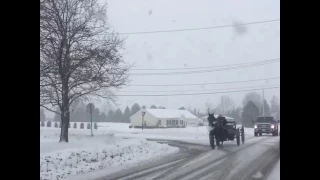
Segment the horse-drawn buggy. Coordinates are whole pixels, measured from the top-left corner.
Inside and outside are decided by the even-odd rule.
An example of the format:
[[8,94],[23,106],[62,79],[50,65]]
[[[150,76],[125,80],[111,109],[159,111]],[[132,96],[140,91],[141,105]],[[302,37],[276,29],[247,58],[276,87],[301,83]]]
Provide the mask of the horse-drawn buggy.
[[234,121],[230,121],[226,120],[226,118],[220,115],[216,118],[215,119],[214,114],[209,114],[208,118],[209,124],[209,135],[210,145],[214,150],[215,148],[215,143],[219,148],[219,146],[223,146],[223,142],[226,141],[232,141],[236,140],[238,147],[240,144],[240,137],[243,144],[245,140],[244,128],[242,127],[238,128],[236,122]]

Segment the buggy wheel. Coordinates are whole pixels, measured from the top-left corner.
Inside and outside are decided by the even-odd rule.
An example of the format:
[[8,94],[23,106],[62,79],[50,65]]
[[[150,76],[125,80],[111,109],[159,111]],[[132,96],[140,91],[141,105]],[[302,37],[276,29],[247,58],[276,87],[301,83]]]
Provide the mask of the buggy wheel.
[[242,127],[241,130],[241,139],[243,145],[245,141],[245,138],[244,127]]
[[211,148],[214,149],[215,149],[214,135],[209,135],[209,139]]
[[237,142],[237,146],[241,145],[240,144],[240,134],[239,130],[237,130],[236,137]]

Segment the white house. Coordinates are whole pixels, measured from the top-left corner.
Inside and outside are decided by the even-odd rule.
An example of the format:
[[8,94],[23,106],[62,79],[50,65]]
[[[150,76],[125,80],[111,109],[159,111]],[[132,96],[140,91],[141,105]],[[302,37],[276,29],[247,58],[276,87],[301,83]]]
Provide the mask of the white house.
[[[207,121],[208,116],[209,115],[201,117],[202,123],[206,125],[208,125],[208,119]],[[226,116],[223,117],[225,117],[227,121],[234,121],[234,118]],[[220,114],[218,114],[213,115],[215,116],[216,119],[219,115]]]
[[199,119],[188,111],[186,110],[182,110],[162,109],[145,109],[146,113],[144,117],[144,120],[142,122],[142,117],[141,110],[136,113],[130,117],[131,126],[134,127],[141,127],[143,122],[145,128],[146,127],[184,127],[188,125],[189,126],[197,126],[199,121]]

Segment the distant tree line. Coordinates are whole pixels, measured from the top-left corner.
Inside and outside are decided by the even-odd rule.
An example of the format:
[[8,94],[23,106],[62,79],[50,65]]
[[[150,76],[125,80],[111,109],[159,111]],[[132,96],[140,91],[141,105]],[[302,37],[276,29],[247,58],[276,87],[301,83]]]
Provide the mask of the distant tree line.
[[[106,115],[104,112],[99,112],[101,111],[97,108],[93,109],[92,114],[92,118],[94,122],[111,122],[126,123],[130,123],[130,117],[134,114],[140,110],[140,108],[139,104],[135,103],[130,109],[127,105],[123,113],[119,107],[116,111],[111,110],[110,109]],[[84,104],[80,104],[75,110],[71,112],[70,121],[73,122],[90,122],[90,115],[86,110],[86,105]],[[60,116],[59,114],[55,114],[54,119],[54,121],[61,121]],[[40,122],[42,115],[41,117],[42,112],[40,108]],[[57,112],[59,112],[59,109],[57,109]]]

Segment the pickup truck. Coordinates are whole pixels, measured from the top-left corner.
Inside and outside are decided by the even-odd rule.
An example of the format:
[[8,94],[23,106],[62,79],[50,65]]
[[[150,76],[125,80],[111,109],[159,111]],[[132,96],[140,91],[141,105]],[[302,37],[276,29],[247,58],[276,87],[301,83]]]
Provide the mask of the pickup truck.
[[259,117],[253,122],[254,124],[254,136],[261,136],[263,134],[272,134],[274,136],[278,136],[279,134],[279,121],[274,120],[274,118],[272,117]]

